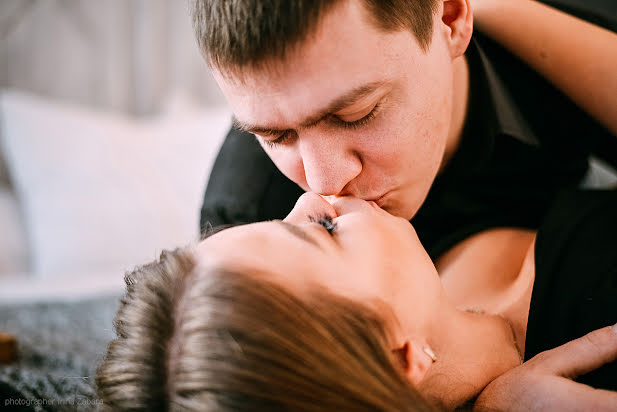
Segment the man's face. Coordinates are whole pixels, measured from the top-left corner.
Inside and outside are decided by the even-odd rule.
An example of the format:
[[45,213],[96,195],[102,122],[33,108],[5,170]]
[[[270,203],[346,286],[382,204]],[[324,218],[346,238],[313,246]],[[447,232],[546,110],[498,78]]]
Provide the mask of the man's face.
[[423,51],[410,31],[385,32],[375,27],[360,0],[342,1],[322,19],[319,29],[281,62],[273,62],[260,68],[243,70],[241,78],[226,76],[216,69],[214,74],[234,113],[238,124],[255,135],[278,168],[289,178],[305,190],[325,195],[350,195],[375,202],[391,214],[410,219],[421,206],[442,163],[451,131],[453,107],[453,61],[445,41],[441,13],[435,14],[433,39],[429,51]]

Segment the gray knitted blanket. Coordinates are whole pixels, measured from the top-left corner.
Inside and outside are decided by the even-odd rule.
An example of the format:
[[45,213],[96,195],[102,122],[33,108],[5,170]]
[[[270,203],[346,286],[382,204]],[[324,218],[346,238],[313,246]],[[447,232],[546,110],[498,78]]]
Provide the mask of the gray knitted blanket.
[[91,411],[96,409],[100,402],[96,398],[94,388],[94,377],[97,365],[104,355],[108,343],[114,336],[112,321],[119,304],[119,295],[69,303],[62,302],[10,305],[0,305],[0,330],[16,335],[18,339],[19,360],[9,365],[0,365],[0,411]]

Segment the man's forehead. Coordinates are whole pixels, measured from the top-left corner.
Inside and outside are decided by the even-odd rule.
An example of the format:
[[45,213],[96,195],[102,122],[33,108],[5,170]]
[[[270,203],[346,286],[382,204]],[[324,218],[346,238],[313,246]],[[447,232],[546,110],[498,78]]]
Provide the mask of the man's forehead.
[[418,53],[419,48],[408,31],[384,32],[367,21],[365,13],[354,1],[343,7],[336,8],[325,17],[321,28],[295,51],[287,56],[284,61],[268,62],[260,66],[243,68],[239,75],[214,69],[214,75],[237,118],[237,122],[244,129],[278,129],[287,130],[303,124],[310,124],[316,121],[328,111],[339,108],[344,100],[350,100],[348,95],[385,79],[395,80],[401,77],[413,56],[409,53]]

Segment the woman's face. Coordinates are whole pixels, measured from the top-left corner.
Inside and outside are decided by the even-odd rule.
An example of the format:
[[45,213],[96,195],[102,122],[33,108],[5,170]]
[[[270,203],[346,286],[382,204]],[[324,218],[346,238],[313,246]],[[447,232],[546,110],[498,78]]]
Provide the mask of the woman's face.
[[316,194],[307,193],[300,198],[291,213],[282,221],[265,222],[235,227],[220,232],[204,240],[197,249],[199,262],[206,265],[213,264],[265,277],[298,292],[307,291],[316,286],[367,304],[388,303],[401,326],[418,325],[428,315],[442,290],[437,272],[410,223],[402,218],[392,216],[373,203],[353,198],[336,198],[330,203]]
[[[375,203],[348,197],[331,199],[331,203],[313,193],[307,193],[300,198],[291,213],[282,221],[264,222],[230,228],[207,238],[196,249],[197,266],[215,266],[276,282],[299,296],[317,287],[370,306],[388,321],[395,340],[393,349],[410,342],[408,377],[425,395],[453,407],[472,397],[497,376],[519,364],[519,354],[515,346],[511,327],[500,316],[472,314],[457,310],[448,300],[435,267],[420,242],[411,224],[402,218],[393,216],[378,207]],[[440,361],[431,367],[432,360],[423,353],[423,345],[428,344],[438,351]],[[422,387],[429,366],[437,380],[431,379]],[[453,390],[451,378],[464,383]]]

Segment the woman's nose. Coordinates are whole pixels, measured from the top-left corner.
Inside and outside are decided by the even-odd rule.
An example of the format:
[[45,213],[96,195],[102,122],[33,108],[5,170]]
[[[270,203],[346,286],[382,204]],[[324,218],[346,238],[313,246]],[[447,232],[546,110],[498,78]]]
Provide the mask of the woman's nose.
[[311,221],[312,218],[317,218],[326,215],[332,218],[355,212],[385,214],[386,212],[379,208],[375,202],[370,201],[368,202],[361,199],[350,196],[339,197],[335,196],[328,196],[324,197],[312,192],[308,192],[301,195],[293,209],[283,221],[297,224]]
[[326,198],[333,208],[338,216],[346,215],[347,214],[360,212],[361,213],[386,213],[373,201],[368,201],[352,196],[326,196]]
[[293,209],[284,220],[286,222],[298,224],[307,222],[316,217],[321,217],[322,215],[326,215],[332,218],[336,218],[338,215],[335,208],[327,201],[318,194],[311,192],[306,192],[297,201]]

